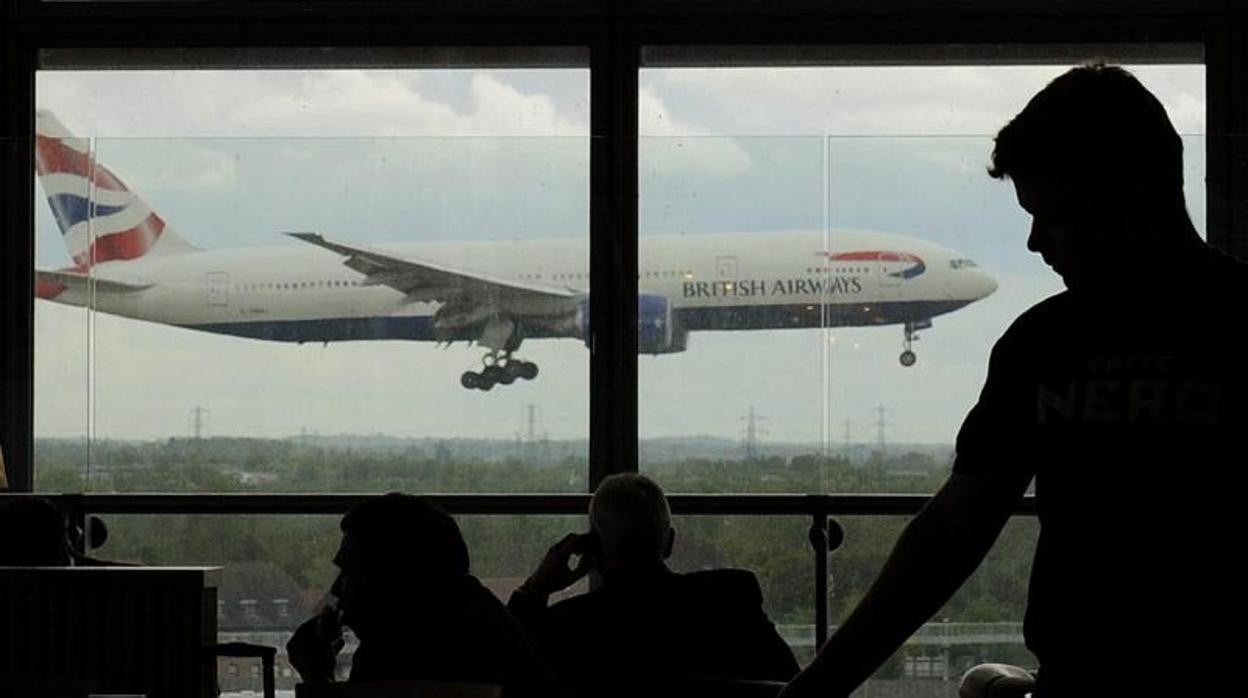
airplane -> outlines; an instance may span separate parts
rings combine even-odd
[[[74,264],[59,270],[36,269],[37,298],[177,327],[264,340],[299,343],[389,339],[443,342],[472,341],[485,348],[482,371],[466,370],[459,379],[464,388],[483,390],[537,377],[538,366],[514,354],[525,339],[574,338],[589,342],[588,239],[578,238],[361,245],[329,238],[317,232],[286,232],[306,245],[204,250],[190,243],[107,168],[95,161],[87,139],[75,137],[47,110],[36,113],[36,171]],[[657,355],[685,351],[692,332],[895,325],[903,327],[902,366],[916,364],[912,343],[933,317],[957,310],[996,291],[997,282],[962,253],[920,239],[888,233],[839,229],[831,231],[779,231],[639,237],[638,352]]]

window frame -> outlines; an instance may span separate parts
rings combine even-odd
[[[1071,46],[1201,44],[1206,65],[1208,230],[1210,243],[1248,258],[1248,87],[1234,76],[1248,73],[1248,25],[1242,5],[1226,0],[1160,0],[1140,9],[1105,0],[1026,0],[1004,7],[988,0],[965,0],[945,6],[911,0],[846,0],[831,7],[807,0],[737,0],[729,5],[698,0],[546,0],[389,3],[377,0],[347,3],[340,0],[204,0],[200,2],[102,2],[19,0],[0,9],[0,86],[6,98],[0,108],[0,230],[8,231],[0,261],[0,297],[8,311],[0,315],[0,434],[13,491],[33,491],[33,244],[34,197],[32,141],[35,73],[43,50],[91,49],[125,66],[135,50],[250,50],[244,67],[270,67],[286,51],[332,46],[347,54],[372,47],[452,53],[465,46],[505,53],[515,46],[559,46],[588,48],[590,77],[590,223],[591,317],[612,319],[595,325],[590,343],[590,490],[608,473],[637,470],[637,213],[638,75],[644,56],[666,53],[711,66],[746,60],[800,65],[844,60],[876,65],[900,60],[1003,60],[1003,47],[1030,46],[1059,53]]]

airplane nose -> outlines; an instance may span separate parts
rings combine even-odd
[[[981,271],[976,271],[976,277],[974,285],[976,299],[981,299],[990,295],[996,291],[998,287],[998,283],[992,276],[985,272]]]

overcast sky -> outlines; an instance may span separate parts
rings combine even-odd
[[[948,443],[977,395],[991,344],[1022,309],[1060,289],[1060,280],[1024,248],[1029,221],[1014,202],[1012,187],[984,175],[994,133],[1064,66],[644,70],[641,79],[641,223],[643,234],[697,234],[734,230],[869,228],[929,239],[972,256],[1000,281],[996,295],[935,321],[917,343],[918,365],[900,367],[901,327],[694,334],[685,353],[639,359],[642,436],[707,434],[738,438],[749,407],[766,416],[764,441],[831,440],[875,440],[875,406],[886,406],[888,440]],[[185,236],[203,248],[301,244],[279,234],[285,230],[315,230],[346,241],[368,242],[585,236],[588,226],[588,71],[435,71],[45,72],[37,75],[38,101],[78,134],[94,137],[99,158]],[[161,438],[188,434],[192,407],[206,407],[209,435],[288,436],[302,431],[511,438],[522,429],[526,404],[538,407],[538,430],[558,439],[587,436],[588,351],[576,340],[529,341],[518,353],[542,366],[540,378],[484,393],[459,388],[459,373],[479,366],[480,348],[401,342],[367,342],[298,346],[211,335],[36,302],[36,436],[87,434],[108,438]],[[1186,142],[1189,209],[1203,231],[1205,95],[1203,66],[1151,66],[1135,71],[1163,101]],[[70,263],[39,189],[36,264],[47,269]]]

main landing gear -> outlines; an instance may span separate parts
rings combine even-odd
[[[900,363],[903,367],[911,367],[917,362],[917,355],[912,349],[912,343],[918,340],[917,330],[931,328],[931,320],[923,320],[921,321],[908,322],[904,323],[903,351],[900,355],[899,359]]]
[[[461,385],[467,389],[491,390],[496,384],[511,385],[516,379],[533,380],[538,374],[538,367],[535,363],[512,357],[512,351],[492,351],[483,357],[484,367],[481,372],[466,371],[461,376]]]

